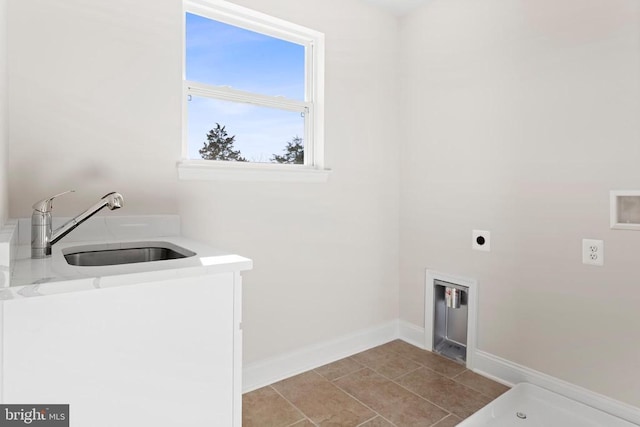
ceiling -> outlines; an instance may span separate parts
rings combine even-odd
[[[427,2],[429,0],[365,0],[366,2],[377,5],[389,11],[398,16],[401,16],[407,13],[411,10],[418,7],[418,6]]]

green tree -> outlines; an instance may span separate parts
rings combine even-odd
[[[292,140],[288,142],[285,148],[283,149],[284,153],[283,155],[278,155],[274,154],[271,160],[272,162],[294,164],[304,164],[304,152],[303,139],[297,136],[295,136]]]
[[[204,144],[203,148],[199,150],[201,157],[206,160],[221,160],[230,161],[247,162],[246,158],[242,157],[240,150],[234,150],[235,135],[229,137],[226,131],[226,127],[216,123],[216,127],[210,130],[207,134],[207,140]]]

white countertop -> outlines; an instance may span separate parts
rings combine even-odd
[[[52,255],[44,259],[30,259],[30,243],[25,243],[25,234],[30,233],[28,220],[19,220],[16,229],[17,235],[13,240],[13,251],[10,267],[10,286],[0,287],[0,300],[32,297],[129,285],[141,283],[207,274],[244,271],[252,268],[252,261],[247,258],[216,249],[204,243],[184,238],[178,235],[169,235],[179,233],[179,218],[176,216],[102,217],[91,218],[59,242],[52,246]],[[80,246],[135,242],[137,241],[151,242],[159,241],[172,243],[196,253],[194,256],[178,259],[105,266],[77,266],[69,265],[63,255],[63,249]]]

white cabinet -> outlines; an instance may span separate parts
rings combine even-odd
[[[3,322],[2,326],[3,342],[2,399],[4,403],[39,404],[70,404],[70,423],[76,427],[112,427],[241,426],[241,365],[242,357],[241,306],[241,277],[238,271],[224,273],[204,275],[77,292],[2,301]]]

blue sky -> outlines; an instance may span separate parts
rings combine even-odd
[[[193,14],[186,13],[186,79],[218,86],[230,86],[237,89],[273,96],[282,96],[300,101],[304,101],[304,46],[284,41],[229,25]],[[226,127],[228,134],[236,136],[235,148],[240,150],[249,161],[268,162],[273,154],[281,154],[287,142],[296,136],[304,137],[304,120],[299,113],[197,97],[193,97],[192,101],[188,102],[189,118],[189,158],[200,158],[198,152],[206,139],[206,133],[218,123]]]

